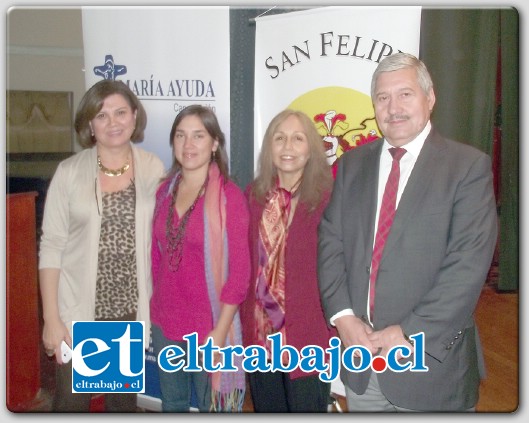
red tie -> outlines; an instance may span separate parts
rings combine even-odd
[[[378,225],[372,257],[370,277],[370,290],[369,301],[371,322],[373,321],[375,289],[375,284],[379,266],[386,240],[392,224],[396,209],[396,201],[400,175],[400,170],[399,161],[406,152],[404,148],[397,148],[391,147],[389,151],[393,157],[392,166],[385,188],[379,215]]]

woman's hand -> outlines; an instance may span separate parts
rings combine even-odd
[[[55,355],[58,364],[62,364],[61,353],[61,344],[63,340],[71,347],[72,345],[72,341],[68,330],[64,323],[59,319],[52,319],[44,322],[43,332],[43,336],[42,336],[44,348],[46,353],[50,358]]]

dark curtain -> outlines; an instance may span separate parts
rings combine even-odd
[[[255,46],[255,25],[249,21],[263,12],[255,9],[230,8],[230,95],[231,99],[230,110],[230,130],[231,134],[230,143],[230,158],[231,174],[237,184],[243,189],[253,178],[254,107],[254,68]]]
[[[505,9],[500,14],[501,66],[501,107],[500,111],[501,139],[500,167],[501,171],[500,188],[500,219],[499,280],[498,289],[503,290],[517,290],[519,285],[519,233],[520,229],[519,220],[519,116],[519,19],[518,12],[514,9]]]
[[[447,137],[473,145],[492,156],[496,107],[496,83],[498,56],[498,48],[501,52],[501,164],[500,195],[498,199],[500,222],[499,263],[499,276],[498,289],[503,290],[513,290],[518,288],[518,141],[518,15],[515,9],[495,9],[491,8],[473,9],[424,8],[422,12],[420,57],[427,65],[432,75],[437,99],[432,118],[433,124]],[[230,13],[231,87],[231,160],[232,172],[241,187],[245,187],[253,178],[253,125],[255,24],[250,21],[268,9],[245,9],[231,8]],[[275,9],[269,13],[285,13],[293,9]]]
[[[432,122],[443,135],[456,140],[473,145],[491,155],[492,148],[495,102],[496,65],[499,37],[499,9],[441,10],[424,9],[422,13],[421,22],[421,35],[420,58],[425,62],[432,76],[437,99],[432,116]]]
[[[498,289],[502,291],[517,290],[519,277],[519,220],[518,211],[519,163],[518,56],[518,12],[512,8],[499,9],[422,9],[420,57],[429,68],[434,81],[437,100],[431,120],[445,136],[473,145],[500,161],[496,169],[498,215],[500,228],[497,254],[499,267],[498,278]],[[499,154],[494,148],[496,128],[496,141],[500,143]],[[498,91],[501,95],[499,105],[495,98]],[[501,77],[499,87],[497,81],[498,71]],[[499,141],[498,132],[495,123],[499,126]]]

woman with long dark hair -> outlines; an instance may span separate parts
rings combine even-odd
[[[213,110],[194,104],[184,109],[175,119],[170,134],[170,141],[174,156],[173,165],[157,192],[153,228],[152,252],[153,290],[151,305],[154,350],[157,355],[166,345],[177,345],[187,352],[186,335],[196,333],[200,346],[211,336],[214,345],[221,348],[228,345],[241,345],[242,341],[238,307],[246,295],[249,282],[250,267],[248,243],[249,216],[247,203],[243,193],[229,177],[224,137]],[[244,372],[187,372],[183,370],[169,373],[159,369],[162,409],[167,412],[189,412],[192,389],[196,391],[199,411],[241,411],[245,392]],[[239,361],[237,367],[242,369]]]

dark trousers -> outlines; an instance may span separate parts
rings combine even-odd
[[[290,379],[289,374],[281,372],[256,372],[249,374],[250,389],[255,412],[264,413],[284,413],[288,412],[297,413],[319,412],[322,413],[327,411],[330,394],[330,384],[320,381],[317,375],[304,377],[296,379]]]
[[[55,412],[89,412],[92,393],[72,393],[72,364],[70,360],[69,364],[57,365],[56,374],[56,391],[54,397],[52,409]],[[122,413],[131,412],[136,412],[137,408],[137,394],[133,393],[129,394],[125,393],[104,393],[105,407],[105,412],[118,412]]]
[[[56,366],[56,382],[55,391],[52,408],[53,412],[89,412],[92,393],[72,393],[72,361],[68,363]],[[123,393],[104,393],[105,405],[105,412],[137,412],[137,394],[133,393],[129,394]],[[104,319],[115,321],[134,321],[136,318],[136,313],[131,314],[117,319]]]

